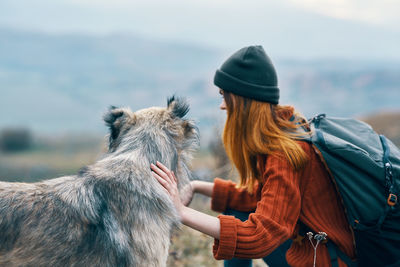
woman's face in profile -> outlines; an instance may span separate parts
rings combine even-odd
[[[220,109],[222,110],[226,110],[226,105],[225,100],[223,96],[223,90],[221,89],[220,88],[219,92],[222,97],[222,101],[220,105]]]

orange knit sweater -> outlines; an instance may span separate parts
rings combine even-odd
[[[351,231],[345,217],[341,202],[323,164],[311,145],[305,142],[299,142],[304,151],[308,154],[310,161],[302,171],[296,172],[292,169],[287,160],[275,156],[259,157],[259,165],[264,167],[260,169],[263,176],[262,182],[257,184],[253,194],[249,194],[246,190],[236,188],[235,183],[217,178],[215,179],[212,197],[212,210],[222,212],[229,208],[241,211],[252,212],[247,221],[243,222],[231,216],[219,215],[220,225],[220,239],[214,242],[213,252],[216,259],[229,259],[233,257],[242,258],[261,258],[267,255],[289,238],[296,238],[298,230],[297,223],[299,219],[316,232],[322,231],[327,233],[329,239],[336,243],[340,249],[353,259],[356,255]],[[289,266],[313,266],[314,250],[307,237],[300,242],[293,242],[286,255]],[[325,244],[319,244],[317,249],[316,266],[330,266],[330,258]],[[347,266],[342,262],[339,258],[339,266]]]

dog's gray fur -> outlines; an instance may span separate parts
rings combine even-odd
[[[141,110],[134,113],[128,109],[111,107],[109,111],[104,117],[106,124],[110,127],[109,150],[101,160],[83,169],[78,175],[61,177],[37,183],[16,183],[0,182],[0,266],[165,266],[167,258],[171,232],[180,222],[173,204],[165,190],[151,174],[150,163],[160,161],[177,174],[179,190],[189,183],[190,173],[187,166],[192,150],[198,146],[198,131],[193,122],[183,118],[189,109],[185,100],[172,98],[168,100],[168,108],[155,107]]]

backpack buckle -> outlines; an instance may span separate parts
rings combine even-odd
[[[326,115],[324,112],[323,114],[319,114],[315,116],[311,119],[311,122],[314,122],[319,121],[327,116]]]
[[[387,202],[389,206],[395,206],[397,202],[397,195],[390,193],[388,197]]]

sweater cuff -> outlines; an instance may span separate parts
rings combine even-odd
[[[236,249],[237,237],[237,229],[236,220],[234,216],[220,215],[218,217],[220,221],[220,239],[214,239],[213,252],[214,258],[218,260],[225,259],[229,259],[233,258]]]
[[[229,187],[231,184],[231,182],[219,178],[215,178],[214,180],[214,184],[211,199],[211,209],[218,212],[223,212],[226,210],[228,201],[229,193]]]

